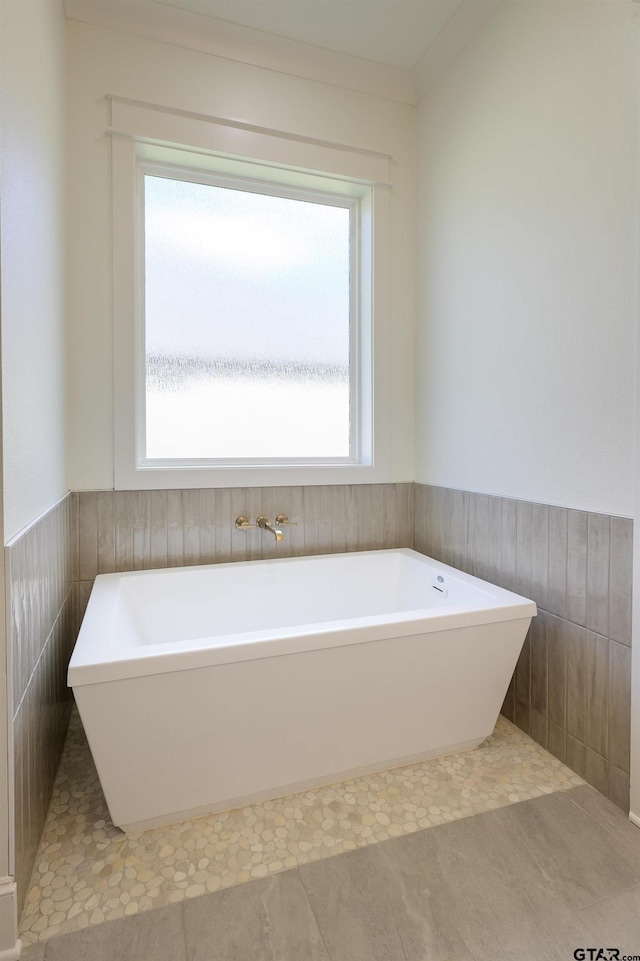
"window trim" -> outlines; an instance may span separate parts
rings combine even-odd
[[[114,436],[115,488],[120,490],[384,482],[388,477],[388,438],[386,433],[389,381],[385,357],[388,341],[388,326],[385,322],[388,280],[389,182],[370,179],[373,171],[388,175],[388,158],[335,145],[319,144],[268,132],[243,129],[243,156],[230,152],[230,139],[237,148],[238,123],[179,115],[153,107],[125,102],[112,103],[112,114],[114,377]],[[151,167],[179,170],[181,178],[213,176],[217,179],[248,180],[280,193],[287,184],[295,191],[359,199],[361,227],[357,243],[357,268],[363,280],[351,289],[361,291],[354,315],[370,316],[368,322],[360,322],[360,336],[366,338],[367,363],[355,363],[354,370],[364,428],[358,440],[360,460],[300,460],[233,462],[154,462],[152,466],[138,466],[139,427],[133,411],[140,408],[136,390],[144,389],[144,379],[136,377],[140,356],[139,327],[135,319],[145,292],[139,274],[142,206],[140,179]],[[315,159],[306,169],[285,160],[298,160],[303,153],[306,164]],[[140,134],[131,133],[132,110]],[[357,166],[369,176],[354,177]],[[187,143],[178,141],[176,125]]]

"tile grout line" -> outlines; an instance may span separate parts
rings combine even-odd
[[[186,924],[185,909],[184,911],[185,903],[183,900],[179,905],[181,922],[181,928],[183,940],[185,961],[188,961],[188,948]],[[179,961],[179,959],[175,959],[175,961]],[[46,961],[46,959],[42,960]]]
[[[608,823],[588,811],[571,797],[571,792],[574,788],[570,788],[565,791],[568,798],[574,805],[615,839],[617,834],[609,827]],[[614,802],[605,795],[598,791],[595,787],[585,780],[584,786],[588,787],[596,793],[598,797],[613,805],[616,811],[624,816],[623,810],[617,806]],[[624,823],[632,823],[627,817]],[[575,786],[579,788],[583,786],[582,785]]]
[[[611,894],[603,898],[600,898],[581,908],[571,908],[575,915],[579,916],[597,906],[613,900],[631,892],[636,891],[640,893],[640,884],[635,884],[615,894]],[[598,822],[602,828],[604,826],[602,822]]]
[[[325,938],[324,932],[317,915],[313,907],[306,884],[305,884],[303,875],[300,869],[301,865],[297,865],[294,870],[297,872],[310,912],[313,917],[324,947],[328,961],[335,961],[330,951]],[[342,852],[347,854],[352,852]]]

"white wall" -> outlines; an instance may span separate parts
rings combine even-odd
[[[629,515],[633,513],[635,329],[637,310],[640,7],[628,0],[583,3],[523,1],[504,5],[419,105],[419,173],[417,479],[422,482],[590,510]]]
[[[2,327],[2,461],[0,539],[3,543],[59,499],[66,491],[65,462],[66,185],[65,74],[65,28],[60,0],[1,0],[0,35],[0,312]],[[8,695],[9,661],[2,589],[0,593],[0,954],[16,956],[16,886],[6,877],[13,868],[9,794],[11,787],[11,704]],[[0,556],[0,584],[4,584],[4,554]]]
[[[65,28],[62,4],[56,0],[3,0],[1,133],[0,214],[2,293],[2,373],[5,537],[9,539],[66,493],[65,434],[66,217]]]
[[[410,480],[413,475],[413,380],[412,355],[414,304],[415,128],[413,107],[374,96],[233,61],[154,40],[71,21],[68,25],[69,58],[70,176],[72,185],[70,209],[70,488],[75,489],[113,488],[113,436],[110,142],[106,130],[108,122],[106,94],[113,94],[207,115],[220,116],[278,130],[392,154],[395,186],[391,200],[391,290],[393,337],[388,361],[392,382],[392,480]]]

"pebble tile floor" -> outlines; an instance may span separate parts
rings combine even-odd
[[[567,961],[577,958],[636,961],[640,958],[640,833],[619,809],[587,784],[507,806],[304,865],[276,875],[53,938],[27,947],[21,961]]]
[[[545,795],[568,791],[585,782],[501,716],[493,735],[477,749],[342,782],[279,799],[129,835],[112,826],[79,717],[74,712],[21,921],[21,937],[24,945],[45,941],[54,936],[82,930],[273,875],[317,861]]]

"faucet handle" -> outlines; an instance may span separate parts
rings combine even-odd
[[[241,515],[236,518],[235,525],[235,529],[246,531],[246,530],[255,528],[257,526],[254,524],[250,524],[248,519],[245,515]]]
[[[289,520],[286,514],[282,513],[276,515],[275,522],[278,527],[287,526],[297,526],[297,522],[293,522]]]

